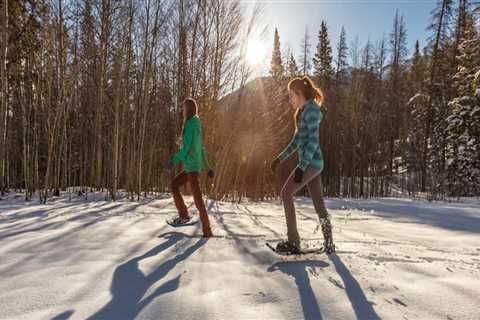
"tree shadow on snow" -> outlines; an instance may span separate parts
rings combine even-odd
[[[334,265],[337,272],[341,278],[344,284],[347,295],[351,303],[357,319],[363,319],[376,320],[380,319],[380,318],[375,311],[371,303],[367,299],[362,289],[359,284],[342,261],[336,254],[333,254],[328,256]]]
[[[309,273],[308,275],[307,267],[316,268],[323,268],[328,266],[328,263],[321,261],[288,261],[286,262],[278,262],[274,264],[267,269],[268,272],[280,271],[294,278],[299,291],[304,317],[304,319],[310,319],[321,320],[322,317],[319,305],[310,283]]]
[[[477,213],[480,206],[474,203],[451,203],[439,201],[437,202],[428,202],[420,200],[382,198],[376,199],[361,200],[327,199],[327,208],[336,210],[343,209],[349,210],[356,209],[364,213],[369,216],[377,216],[383,218],[391,219],[398,222],[423,224],[448,230],[475,233],[480,233],[480,218]]]
[[[181,275],[178,276],[160,285],[156,290],[147,297],[143,298],[148,289],[162,279],[180,263],[186,259],[207,242],[208,239],[202,238],[187,248],[181,253],[167,260],[157,267],[156,270],[146,276],[139,268],[139,262],[144,259],[154,256],[171,247],[181,239],[190,237],[182,233],[174,232],[170,232],[162,235],[166,240],[142,255],[134,258],[118,266],[114,272],[112,282],[111,289],[112,299],[101,309],[88,319],[96,319],[100,320],[113,319],[134,319],[141,311],[145,307],[156,298],[161,295],[178,289]]]

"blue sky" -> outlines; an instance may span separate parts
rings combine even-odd
[[[278,28],[282,47],[288,44],[297,59],[300,52],[300,46],[306,24],[308,26],[313,52],[316,46],[319,27],[322,20],[326,21],[329,28],[329,35],[334,51],[342,26],[346,28],[348,45],[357,35],[362,46],[369,39],[374,42],[381,38],[383,33],[387,38],[393,26],[393,20],[396,10],[403,15],[406,22],[408,43],[408,49],[412,50],[417,39],[424,45],[429,33],[426,29],[430,22],[430,11],[436,7],[437,0],[393,0],[389,1],[367,0],[321,0],[311,1],[303,0],[294,1],[274,0],[276,1],[262,1],[265,6],[261,23],[268,25],[267,31],[262,41],[267,47],[267,56],[270,57],[273,40],[274,28]]]

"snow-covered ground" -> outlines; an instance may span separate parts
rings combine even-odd
[[[215,238],[202,239],[200,225],[182,228],[172,228],[165,224],[165,219],[176,212],[172,200],[166,195],[137,202],[86,201],[79,199],[58,198],[45,206],[11,197],[0,201],[0,319],[302,319],[480,319],[480,202],[474,198],[460,203],[428,202],[404,199],[352,200],[327,199],[327,206],[333,218],[337,255],[312,255],[293,258],[277,256],[265,246],[265,240],[284,239],[286,230],[281,202],[234,204],[224,202],[208,203]],[[317,219],[310,199],[298,198],[296,203],[298,221],[304,246],[321,245],[322,233],[316,231]]]

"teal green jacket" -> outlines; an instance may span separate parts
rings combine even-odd
[[[320,147],[319,135],[320,125],[323,117],[323,113],[317,103],[313,100],[309,100],[305,102],[299,121],[298,128],[293,139],[286,148],[279,156],[280,161],[284,161],[296,151],[298,150],[299,160],[298,166],[302,171],[306,170],[308,166],[318,170],[323,170],[324,164],[323,154]]]
[[[193,172],[199,172],[203,169],[208,170],[209,166],[208,161],[204,147],[202,143],[202,127],[201,122],[198,116],[194,116],[186,121],[183,136],[183,141],[181,149],[172,157],[171,161],[174,166],[182,162],[186,173]]]

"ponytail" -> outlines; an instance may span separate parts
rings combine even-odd
[[[305,97],[306,100],[313,99],[318,105],[323,105],[324,99],[324,95],[321,89],[315,86],[312,80],[307,75],[302,77],[297,77],[291,80],[288,85],[288,90],[293,90]]]
[[[324,105],[323,106],[324,100],[324,96],[323,92],[320,88],[316,87],[312,80],[307,75],[302,77],[296,77],[288,83],[288,90],[294,90],[297,94],[301,94],[306,100],[314,100],[319,106],[323,112],[327,111]],[[300,115],[302,110],[301,109],[297,109],[294,116],[295,124],[295,129],[298,130],[298,124]]]

